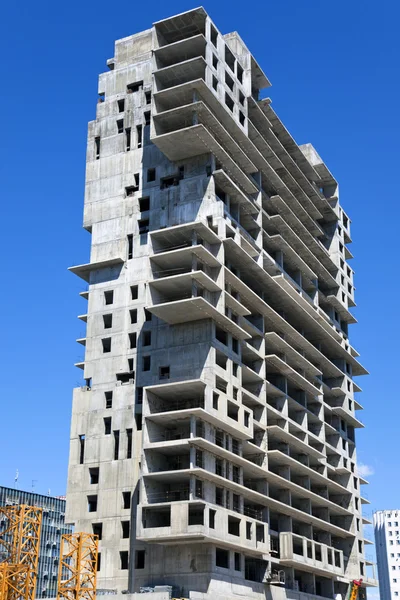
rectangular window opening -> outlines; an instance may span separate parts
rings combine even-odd
[[[128,568],[128,551],[120,551],[120,569],[123,570],[127,570]]]
[[[143,86],[143,81],[139,81],[127,85],[127,92],[129,93],[133,93],[137,92],[141,90]]]
[[[99,483],[99,467],[92,467],[94,468],[89,468],[89,473],[90,483],[91,485],[95,485]]]
[[[131,300],[137,300],[138,298],[138,285],[134,285],[130,287],[131,293]]]
[[[225,92],[225,103],[228,108],[232,113],[234,109],[234,102],[231,97],[230,97],[228,93]]]
[[[216,548],[216,563],[215,563],[217,567],[229,568],[229,551],[224,549]]]
[[[116,430],[112,433],[114,433],[114,460],[118,460],[119,456],[119,448],[120,436],[120,432],[117,430]]]
[[[80,447],[80,451],[79,464],[83,464],[84,462],[85,441],[85,435],[80,435],[79,438]]]
[[[111,338],[104,338],[103,337],[102,342],[103,353],[107,353],[111,352]]]
[[[127,440],[127,451],[126,458],[128,459],[132,458],[132,429],[130,428],[126,430]]]
[[[130,537],[130,521],[121,521],[122,537],[124,539],[126,539]]]
[[[136,324],[137,322],[137,309],[133,309],[129,311],[130,313],[130,320],[131,324]]]
[[[124,121],[123,119],[119,119],[118,121],[117,119],[117,128],[118,134],[119,134],[123,133],[124,129]]]
[[[95,142],[95,155],[97,161],[100,157],[100,136],[96,136],[94,140]]]
[[[117,99],[118,112],[120,113],[124,112],[125,108],[125,100],[123,99],[119,99],[118,101]]]
[[[112,314],[106,314],[104,315],[103,316],[103,321],[104,329],[107,329],[112,328]]]
[[[142,371],[150,371],[151,369],[151,357],[149,356],[145,356],[143,357],[142,358]]]
[[[145,567],[145,550],[136,550],[135,555],[135,569],[144,569]]]
[[[146,104],[151,104],[151,92],[149,91],[147,92],[145,92],[145,96]]]
[[[134,333],[129,333],[129,348],[131,349],[135,349],[137,344],[137,336],[136,332],[132,332]]]
[[[163,379],[163,380],[171,378],[170,377],[170,366],[163,366],[159,368],[159,379]]]
[[[147,170],[147,182],[154,182],[156,179],[156,169],[154,168],[150,168],[148,169]]]
[[[105,291],[104,294],[105,304],[108,305],[113,304],[114,291],[112,290],[108,290],[110,291]]]
[[[213,529],[215,528],[215,522],[216,510],[210,509],[209,510],[209,527]]]
[[[127,236],[128,254],[128,260],[133,258],[133,236],[132,234],[128,234]]]
[[[150,346],[151,344],[151,331],[143,331],[142,344],[142,346]]]
[[[237,78],[241,84],[242,82],[243,84],[243,69],[239,63],[237,63]]]
[[[150,210],[150,197],[143,197],[139,199],[139,211],[142,212],[146,212]]]
[[[98,537],[99,542],[102,538],[102,523],[92,523],[92,526],[93,534],[98,536]]]
[[[217,41],[218,33],[215,27],[211,24],[210,27],[210,38],[212,43],[216,48],[217,46]]]
[[[87,496],[88,508],[88,512],[96,512],[97,510],[97,495],[89,495],[91,496]]]
[[[131,129],[130,127],[125,129],[126,145],[126,151],[130,151],[131,149]]]
[[[124,509],[130,509],[131,505],[131,492],[127,491],[126,492],[122,492],[123,508]]]
[[[141,148],[142,146],[143,137],[142,132],[142,125],[137,125],[136,129],[137,139],[137,148]]]
[[[104,434],[106,435],[110,435],[111,433],[111,424],[112,420],[111,417],[106,417],[103,419],[104,423]]]
[[[151,115],[150,111],[146,111],[144,114],[145,122],[145,126],[151,125],[150,124],[150,119]]]
[[[140,235],[145,234],[147,234],[149,231],[149,219],[142,219],[138,221],[139,233]]]

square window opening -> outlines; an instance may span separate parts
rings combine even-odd
[[[102,338],[102,343],[103,353],[110,353],[111,351],[111,338],[104,338],[103,340]]]
[[[114,290],[104,291],[104,296],[105,304],[108,305],[113,304]]]
[[[148,169],[147,170],[147,182],[154,182],[156,179],[156,169],[154,168],[150,168]]]

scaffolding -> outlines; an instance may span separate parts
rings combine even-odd
[[[39,554],[42,512],[42,508],[23,505],[0,506],[0,600],[34,600],[35,596]]]
[[[74,533],[72,534],[64,534],[61,541],[60,560],[58,578],[58,589],[57,600],[96,600],[96,585],[98,553],[98,536],[93,534],[83,533]]]

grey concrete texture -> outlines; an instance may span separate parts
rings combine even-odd
[[[89,123],[84,214],[84,226],[91,234],[90,261],[70,269],[88,284],[81,294],[88,305],[79,318],[86,323],[85,356],[79,363],[86,385],[74,390],[66,517],[79,530],[101,532],[98,592],[144,598],[139,588],[170,584],[173,596],[198,600],[242,598],[261,599],[345,598],[352,579],[364,578],[361,600],[367,586],[376,584],[371,563],[365,560],[362,505],[368,503],[360,488],[367,482],[357,472],[355,429],[360,428],[357,376],[366,373],[349,341],[349,325],[355,322],[353,269],[349,266],[350,220],[339,204],[338,184],[311,144],[298,146],[275,113],[269,99],[259,100],[259,92],[270,83],[237,33],[222,35],[202,7],[155,23],[151,29],[117,41],[107,72],[100,75],[96,119]]]

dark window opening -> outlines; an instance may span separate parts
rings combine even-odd
[[[142,345],[145,346],[150,346],[151,344],[151,331],[144,331],[143,334],[142,341]]]
[[[216,548],[216,566],[218,567],[229,568],[229,551],[228,551],[224,549]]]
[[[135,349],[137,344],[137,336],[136,332],[132,332],[134,333],[129,333],[129,345],[130,349]]]
[[[113,304],[113,300],[114,294],[113,290],[108,290],[110,291],[105,291],[104,294],[105,304],[108,305]]]
[[[97,161],[100,157],[100,137],[98,136],[96,136],[94,140],[95,142],[95,153],[96,159]]]
[[[252,523],[250,522],[246,522],[246,539],[251,540],[252,538]]]
[[[149,356],[145,356],[143,357],[142,358],[142,371],[150,371],[151,367],[151,357]]]
[[[214,90],[217,91],[218,91],[218,80],[213,74],[212,79],[212,85]]]
[[[226,93],[225,94],[225,103],[226,105],[230,110],[232,113],[234,109],[234,102],[230,96]]]
[[[120,551],[120,569],[123,570],[127,570],[128,568],[128,551]]]
[[[114,460],[118,460],[119,456],[119,448],[120,436],[120,432],[117,430],[116,430],[112,433],[114,433]]]
[[[239,365],[237,363],[233,362],[232,365],[232,372],[233,376],[238,377],[238,373]]]
[[[147,104],[151,104],[151,92],[149,91],[147,92],[145,92],[146,105]]]
[[[123,133],[124,129],[124,121],[123,119],[119,119],[118,121],[117,119],[117,128],[118,134]]]
[[[152,321],[152,313],[146,309],[144,309],[144,311],[145,321],[148,322]]]
[[[128,234],[127,236],[128,250],[128,260],[133,258],[133,236],[132,234]]]
[[[102,553],[98,552],[97,557],[97,571],[100,571],[101,567],[101,554]]]
[[[134,361],[133,358],[129,358],[128,361],[128,372],[131,373],[133,372],[134,365]]]
[[[138,285],[135,285],[130,287],[131,293],[131,300],[134,300],[138,299]]]
[[[127,85],[127,92],[130,93],[138,92],[143,86],[143,81],[137,81],[139,82],[132,83]]]
[[[167,189],[174,186],[178,186],[181,178],[178,173],[178,175],[175,175],[162,178],[160,182],[160,189]]]
[[[142,429],[142,415],[140,414],[135,414],[135,422],[137,431],[141,431]]]
[[[106,417],[102,420],[104,420],[104,434],[106,435],[110,435],[111,433],[111,417]]]
[[[106,314],[104,315],[103,316],[103,321],[104,329],[107,329],[112,327],[112,314]]]
[[[144,569],[145,567],[145,550],[136,550],[135,555],[135,569]]]
[[[240,534],[240,519],[230,516],[228,516],[228,533],[232,535],[239,536]]]
[[[111,338],[104,338],[103,340],[102,338],[102,343],[103,353],[107,353],[111,352]]]
[[[218,33],[214,26],[211,23],[210,30],[210,38],[212,43],[216,48],[217,46],[217,41]]]
[[[215,528],[215,521],[216,511],[212,509],[209,509],[209,527],[213,529]]]
[[[89,472],[90,484],[93,485],[98,484],[99,480],[99,468],[97,467],[93,467],[95,468],[89,468]]]
[[[79,464],[83,464],[84,462],[85,441],[85,435],[81,435],[79,436],[80,448],[80,453]]]
[[[130,127],[125,129],[126,141],[126,151],[130,151],[131,149],[131,129]]]
[[[229,88],[230,88],[232,92],[234,88],[234,82],[232,78],[226,71],[225,73],[225,82]]]
[[[149,210],[150,210],[150,198],[148,197],[143,197],[139,199],[139,208],[140,212],[145,212]]]
[[[92,523],[92,526],[93,534],[98,536],[98,537],[99,542],[102,538],[102,523]]]
[[[139,234],[147,234],[149,231],[149,219],[143,219],[138,221],[139,230]]]
[[[137,323],[137,309],[133,309],[129,311],[130,313],[130,320],[131,324],[133,324]]]
[[[198,479],[196,479],[195,482],[195,496],[199,498],[203,498],[203,481]]]
[[[188,516],[188,525],[204,525],[204,506],[189,505]]]
[[[242,112],[242,111],[239,110],[239,121],[242,126],[246,125],[245,124],[245,116]]]
[[[239,407],[231,402],[229,400],[228,402],[227,413],[230,418],[236,421],[238,421],[238,419]]]
[[[237,64],[237,77],[240,83],[243,83],[243,72],[244,72],[242,67],[240,66],[242,65]]]
[[[241,569],[241,557],[240,553],[235,552],[234,555],[234,568],[236,571],[240,571]]]
[[[149,168],[147,171],[147,182],[152,182],[156,180],[156,169],[154,168]]]
[[[159,379],[169,379],[170,377],[170,367],[168,366],[164,366],[159,368]]]
[[[126,430],[127,440],[127,453],[126,458],[128,459],[132,458],[132,429],[130,428]]]
[[[118,110],[121,114],[122,111],[123,113],[125,109],[125,100],[123,99],[119,99],[121,100],[117,100]]]
[[[245,97],[243,93],[239,90],[239,101],[241,105],[242,103],[243,107],[245,102]]]
[[[226,332],[221,329],[217,327],[216,328],[215,336],[218,341],[225,345],[227,345],[228,341],[228,337]]]
[[[232,71],[233,73],[235,69],[235,58],[233,54],[229,48],[225,44],[225,61]]]
[[[143,402],[143,387],[137,387],[136,390],[136,404],[142,404]]]
[[[142,125],[137,125],[136,129],[137,137],[137,148],[141,148],[142,146],[143,137],[142,134]]]
[[[237,339],[232,337],[232,349],[237,355],[239,352],[239,343]]]
[[[122,534],[122,538],[124,538],[125,539],[130,537],[130,521],[121,521]]]
[[[88,512],[96,512],[97,510],[97,495],[92,495],[94,496],[89,496],[87,497],[88,505]]]
[[[212,64],[215,70],[218,66],[218,61],[219,63],[217,56],[214,54],[212,54]]]
[[[131,505],[131,492],[127,491],[126,492],[122,492],[123,506],[124,509],[130,509]]]
[[[148,111],[144,113],[145,123],[146,126],[150,125],[150,115],[151,115],[150,111]]]
[[[214,392],[213,395],[213,409],[218,410],[219,402],[219,396],[218,394]]]
[[[250,419],[250,413],[246,411],[244,413],[244,425],[245,427],[249,427]]]

